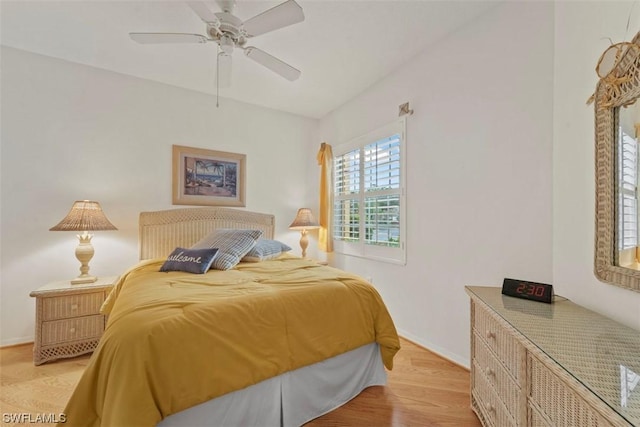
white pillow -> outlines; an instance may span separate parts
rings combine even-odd
[[[258,230],[242,229],[217,229],[212,232],[193,245],[191,249],[217,248],[218,252],[212,263],[211,268],[222,270],[227,270],[232,268],[239,263],[243,256],[256,244],[256,240],[262,235],[262,231]]]

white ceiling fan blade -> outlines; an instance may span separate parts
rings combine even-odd
[[[290,81],[295,81],[300,77],[301,73],[300,71],[277,58],[255,47],[246,47],[245,52],[246,56]]]
[[[188,6],[206,23],[214,23],[218,22],[218,18],[209,8],[204,2],[187,2]]]
[[[204,36],[198,34],[178,33],[129,33],[131,39],[139,43],[144,44],[169,43],[205,43],[209,40]]]
[[[250,37],[256,36],[303,21],[304,15],[302,8],[293,0],[289,0],[247,20],[243,25],[244,29]]]
[[[233,11],[235,7],[235,0],[216,0],[216,2],[222,11],[226,13],[233,13]]]
[[[224,52],[220,52],[217,56],[217,86],[223,88],[227,88],[231,86],[232,56]]]

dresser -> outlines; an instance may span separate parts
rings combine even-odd
[[[620,324],[558,296],[551,305],[502,295],[499,287],[465,287],[471,299],[471,406],[484,426],[565,426],[569,427],[640,426],[640,332]]]
[[[97,345],[104,331],[106,320],[106,316],[100,314],[99,310],[118,277],[104,277],[91,284],[70,284],[69,280],[50,283],[30,293],[30,297],[36,297],[36,313],[35,336],[33,355],[35,366],[56,359],[72,357],[92,352]]]

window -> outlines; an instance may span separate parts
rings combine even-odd
[[[620,238],[618,239],[619,249],[622,250],[638,247],[638,206],[637,193],[638,171],[638,145],[636,139],[624,132],[620,126],[618,135],[620,135],[618,143],[618,174],[618,231]]]
[[[403,119],[335,148],[334,154],[334,195],[333,228],[334,248],[335,252],[398,263],[405,263],[405,213],[404,190],[405,119]]]

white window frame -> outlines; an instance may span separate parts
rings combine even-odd
[[[619,137],[618,144],[618,192],[618,250],[623,251],[631,249],[635,249],[638,245],[638,230],[634,228],[638,222],[638,190],[637,183],[639,170],[638,165],[639,158],[638,153],[638,144],[637,139],[625,132],[620,125],[618,132]],[[634,201],[636,208],[632,211],[625,209],[625,199]],[[628,176],[635,182],[630,182],[624,178]],[[629,230],[626,224],[634,224]],[[629,145],[633,145],[633,149],[629,150]]]
[[[336,253],[402,265],[406,265],[406,226],[407,222],[406,207],[406,154],[407,150],[406,127],[406,118],[402,118],[350,141],[335,147],[333,153],[335,159],[355,150],[360,149],[359,187],[358,198],[360,212],[359,231],[359,238],[357,242],[341,240],[332,236],[334,249]],[[371,244],[367,244],[365,240],[365,216],[362,212],[365,208],[365,197],[372,194],[364,191],[364,166],[363,155],[364,147],[382,139],[387,138],[396,134],[400,134],[400,188],[391,193],[399,195],[400,204],[399,213],[399,247],[388,247]],[[334,209],[336,202],[345,198],[350,198],[354,196],[341,196],[336,194],[334,181],[333,195],[334,201]],[[332,212],[333,230],[337,229],[335,222],[335,212]],[[382,190],[377,194],[384,195],[389,191]]]

